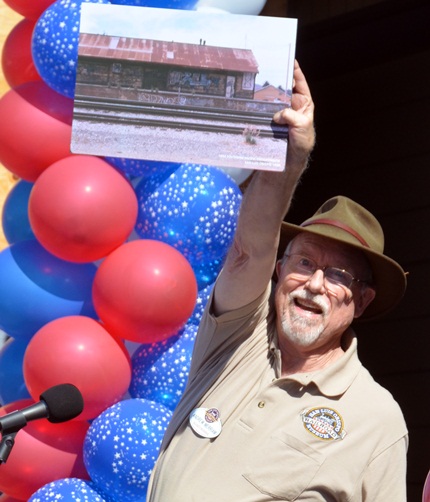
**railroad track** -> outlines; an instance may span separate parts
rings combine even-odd
[[[183,129],[210,132],[232,134],[244,134],[245,129],[257,131],[259,137],[270,137],[278,139],[284,139],[288,136],[286,126],[280,126],[272,121],[272,116],[266,113],[251,112],[241,112],[230,110],[195,107],[168,104],[124,101],[113,99],[84,98],[77,96],[74,103],[74,120],[111,123],[116,124],[134,125],[144,127]]]

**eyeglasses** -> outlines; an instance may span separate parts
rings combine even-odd
[[[322,270],[325,278],[331,284],[350,288],[353,282],[366,283],[366,281],[354,278],[353,275],[344,269],[342,269],[330,266],[320,266],[313,260],[300,254],[291,253],[284,256],[284,258],[288,259],[288,263],[293,272],[304,277],[310,277],[318,270]]]

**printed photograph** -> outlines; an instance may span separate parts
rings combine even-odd
[[[274,113],[291,105],[291,99],[297,25],[296,19],[231,14],[226,12],[193,11],[104,4],[82,3],[71,147],[73,153],[130,159],[199,164],[224,167],[280,171],[284,169],[288,142],[288,129],[272,121]]]

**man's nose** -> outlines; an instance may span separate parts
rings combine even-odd
[[[320,292],[325,292],[326,288],[325,287],[325,280],[324,271],[320,269],[318,269],[314,271],[314,272],[308,279],[306,285],[310,291],[315,292],[322,293]]]

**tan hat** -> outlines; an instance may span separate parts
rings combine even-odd
[[[370,304],[359,319],[366,320],[373,319],[383,315],[395,307],[404,295],[406,287],[406,274],[399,264],[383,254],[384,246],[384,236],[382,228],[376,218],[362,206],[344,196],[337,196],[330,199],[321,206],[313,216],[305,221],[300,226],[283,222],[281,229],[281,236],[278,257],[282,256],[289,241],[300,233],[312,233],[320,235],[338,242],[344,243],[362,251],[368,259],[372,270],[373,280],[372,285],[376,291],[375,298]]]

